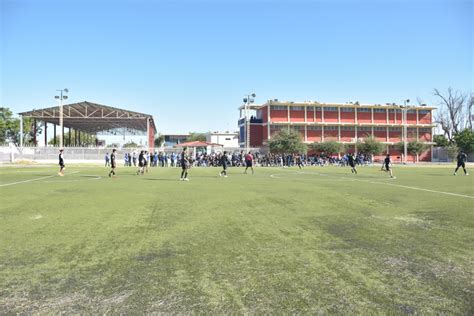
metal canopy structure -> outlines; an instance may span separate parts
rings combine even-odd
[[[64,127],[73,129],[91,134],[103,132],[108,132],[111,130],[123,128],[144,132],[151,130],[156,134],[156,127],[151,115],[140,113],[103,105],[86,101],[77,103],[69,104],[63,106],[63,123]],[[60,106],[41,109],[35,109],[31,111],[19,113],[22,117],[27,117],[48,123],[59,125],[60,115]]]

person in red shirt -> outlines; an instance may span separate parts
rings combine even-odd
[[[244,172],[246,175],[248,167],[249,168],[251,168],[252,172],[252,174],[254,174],[253,163],[253,156],[249,150],[249,153],[245,155],[245,160],[246,168]]]

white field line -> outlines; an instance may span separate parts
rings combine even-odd
[[[397,184],[391,183],[387,183],[360,179],[344,177],[339,177],[326,174],[306,172],[296,172],[292,174],[312,174],[320,176],[334,177],[337,178],[363,182],[374,184],[378,184],[387,185],[391,186],[404,188],[408,189],[428,192],[432,193],[436,193],[465,198],[474,199],[474,196],[472,196],[448,192],[433,190],[422,188],[416,187]],[[271,174],[270,177],[275,178],[281,179],[282,178],[278,176],[284,175],[282,174]],[[286,173],[286,175],[290,174],[292,173]]]
[[[18,184],[31,182],[46,179],[51,178],[57,176],[55,175],[52,175],[48,176],[32,179],[15,182],[11,183],[1,184],[0,187],[9,186]],[[77,173],[80,171],[74,171],[76,172],[68,173],[70,174],[68,175]]]

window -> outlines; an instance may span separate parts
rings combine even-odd
[[[315,107],[316,111],[322,111],[322,107]]]
[[[355,127],[353,126],[343,126],[342,125],[341,130],[346,131],[354,131],[355,129]]]
[[[285,106],[271,106],[271,110],[287,110],[287,107]]]
[[[291,127],[295,130],[299,130],[298,131],[300,130],[304,130],[304,127],[302,126],[293,126]]]
[[[419,110],[419,115],[426,115],[430,114],[431,111],[429,110]]]
[[[331,112],[329,111],[334,112],[338,111],[337,110],[337,107],[324,107],[324,111]]]
[[[408,110],[407,113],[410,114],[416,114],[416,110]]]
[[[369,108],[358,108],[357,111],[360,112],[371,112],[371,109]]]
[[[302,106],[294,106],[289,108],[292,110],[297,111],[303,111],[304,109],[304,107]]]
[[[372,130],[371,127],[364,126],[362,127],[358,127],[358,131],[370,131]]]
[[[354,112],[354,108],[348,107],[341,107],[340,110],[341,108],[341,112]]]
[[[312,130],[319,131],[321,130],[321,126],[309,126],[308,125],[307,130]]]
[[[226,141],[231,141],[233,139],[229,138],[225,138]]]
[[[325,131],[330,130],[338,130],[338,127],[336,126],[326,126],[324,127]]]
[[[390,127],[389,130],[391,132],[401,132],[402,128],[398,127]]]
[[[386,127],[382,127],[379,126],[375,127],[374,126],[374,131],[386,131]]]
[[[431,129],[429,128],[421,128],[420,127],[419,132],[424,133],[431,133]]]
[[[384,113],[387,111],[385,109],[379,108],[375,108],[374,111],[376,113]]]

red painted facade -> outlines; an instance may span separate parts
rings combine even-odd
[[[264,105],[252,107],[256,112],[256,116],[260,121],[251,123],[250,142],[251,147],[259,147],[266,146],[268,140],[281,129],[292,128],[299,131],[303,140],[307,143],[326,141],[339,141],[349,145],[368,136],[372,136],[379,141],[386,144],[388,152],[396,159],[401,154],[395,149],[395,145],[403,140],[403,108],[393,105],[382,106],[378,105],[328,104],[310,103],[286,103],[270,101]],[[417,140],[432,145],[432,107],[411,107],[406,110],[407,141],[413,141]],[[432,153],[428,150],[418,157],[420,161],[429,161]],[[416,159],[416,157],[408,155],[408,161]],[[242,127],[245,119],[240,121]],[[241,133],[246,130],[241,128]],[[241,145],[246,145],[242,140]],[[241,136],[241,140],[246,138]],[[354,145],[353,150],[357,150]]]

